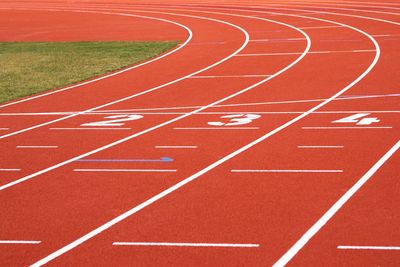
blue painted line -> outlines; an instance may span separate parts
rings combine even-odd
[[[175,161],[171,158],[167,157],[163,157],[159,159],[83,159],[75,160],[78,162],[170,162]]]

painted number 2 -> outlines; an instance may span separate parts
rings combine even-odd
[[[208,122],[208,125],[215,126],[235,126],[247,124],[254,122],[252,121],[261,117],[261,115],[255,114],[232,114],[234,115],[229,115],[221,116],[222,119],[230,119],[226,122],[219,122],[221,121],[215,122]]]
[[[112,116],[108,116],[104,118],[109,120],[100,121],[96,122],[86,123],[81,125],[81,126],[90,127],[106,127],[123,126],[126,122],[131,121],[137,120],[143,118],[143,116],[139,115],[114,115]]]

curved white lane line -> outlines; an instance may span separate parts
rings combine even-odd
[[[152,63],[168,56],[175,53],[184,47],[189,43],[193,36],[192,30],[186,26],[182,24],[169,20],[160,18],[138,15],[118,13],[98,12],[90,12],[70,11],[77,13],[91,13],[107,15],[127,16],[148,19],[161,21],[173,24],[178,26],[184,29],[188,32],[188,37],[183,44],[172,50],[168,52],[157,57],[136,65],[123,69],[119,71],[108,74],[100,77],[83,82],[70,86],[34,96],[25,98],[20,100],[14,101],[1,105],[0,104],[0,108],[2,108],[24,102],[50,95],[64,91],[79,87],[112,77],[120,74],[143,66]],[[40,11],[41,9],[15,8],[0,8],[0,10],[19,10]],[[62,11],[58,10],[44,10],[47,11]]]
[[[85,113],[90,112],[118,103],[152,92],[165,87],[181,81],[188,78],[214,67],[228,60],[234,56],[245,47],[243,46],[236,51],[230,55],[215,63],[207,67],[167,83],[149,89],[135,94],[124,98],[120,99],[92,108],[86,110],[81,112],[36,125],[13,132],[0,136],[0,139],[2,139],[22,133],[38,128],[71,118]],[[212,21],[230,26],[237,29],[243,33],[245,37],[245,45],[247,45],[248,39],[248,35],[246,31],[240,27],[231,23],[215,19],[204,17],[185,15],[170,13],[157,12],[155,13],[187,17]],[[92,13],[93,11],[81,9],[75,12],[86,13]],[[46,10],[63,11],[71,11],[66,9],[48,9]],[[184,44],[185,45],[191,40],[192,36],[192,32],[190,30],[190,38],[188,38]],[[115,13],[105,11],[101,13],[108,14],[113,14]],[[117,14],[124,14],[124,16],[130,16],[130,14],[122,13]],[[153,13],[155,12],[142,11],[145,13]],[[135,10],[135,12],[140,12],[139,10]],[[179,49],[182,47],[178,47]]]

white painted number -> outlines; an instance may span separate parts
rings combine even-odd
[[[126,122],[136,120],[143,118],[143,116],[139,115],[115,115],[113,116],[109,116],[104,118],[107,119],[111,119],[102,121],[87,123],[81,125],[81,126],[90,127],[108,127],[119,126],[123,126]]]
[[[221,118],[226,119],[231,119],[227,122],[208,122],[208,125],[217,126],[235,126],[242,125],[250,123],[254,120],[260,118],[261,116],[257,114],[232,114],[234,115],[229,115],[221,116]]]
[[[371,113],[360,113],[358,114],[352,115],[348,117],[333,121],[333,123],[355,123],[358,125],[370,125],[370,124],[379,122],[381,121],[377,118],[373,117],[367,118],[363,118],[369,115]]]

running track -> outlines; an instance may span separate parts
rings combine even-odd
[[[0,4],[0,41],[154,40],[180,40],[180,45],[172,51],[137,66],[83,83],[0,105],[0,208],[0,265],[5,266],[48,265],[63,266],[261,266],[400,266],[399,170],[400,122],[399,78],[400,4],[380,2],[266,1],[165,1],[137,4],[120,1],[90,1],[70,3],[59,1],[33,3],[7,0]]]

